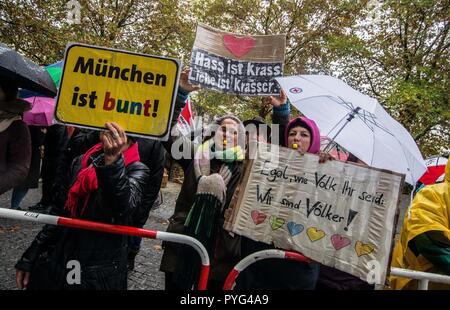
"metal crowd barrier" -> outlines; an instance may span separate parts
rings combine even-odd
[[[300,253],[280,250],[264,250],[262,251],[256,252],[246,257],[238,263],[228,275],[223,288],[225,290],[232,290],[235,284],[236,279],[242,271],[254,262],[270,258],[294,260],[302,262],[311,262],[311,260]],[[392,267],[390,275],[413,279],[419,280],[418,287],[419,290],[427,290],[429,281],[439,283],[450,284],[450,276],[441,275],[432,273],[422,272],[415,271]]]
[[[114,225],[83,220],[56,216],[31,212],[0,208],[0,217],[18,220],[22,220],[60,226],[63,226],[110,233],[137,236],[145,238],[161,240],[185,244],[194,248],[200,256],[202,265],[200,272],[200,277],[197,289],[200,290],[206,290],[209,275],[210,263],[208,254],[204,246],[196,239],[185,235],[152,230],[142,229],[128,226]]]
[[[273,249],[274,250],[265,250],[254,253],[246,257],[237,264],[228,275],[223,288],[225,290],[232,290],[235,284],[236,279],[242,271],[250,265],[257,261],[266,259],[271,258],[294,260],[302,262],[313,262],[311,260],[300,253]]]
[[[450,276],[443,275],[432,273],[415,271],[393,267],[392,266],[390,275],[407,278],[414,279],[418,280],[418,290],[428,290],[428,286],[429,282],[437,283],[450,284]]]

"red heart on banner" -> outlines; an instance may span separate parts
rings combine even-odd
[[[342,236],[338,234],[334,234],[331,238],[331,241],[333,246],[336,250],[340,250],[340,249],[345,247],[351,244],[351,240],[349,238]]]
[[[255,224],[256,225],[260,224],[266,220],[267,215],[258,211],[254,210],[251,213],[251,215],[252,219]]]
[[[227,34],[223,36],[223,41],[225,46],[231,53],[237,57],[241,57],[248,53],[254,46],[255,44],[255,39],[251,37],[245,37],[239,38],[233,35],[227,35]]]

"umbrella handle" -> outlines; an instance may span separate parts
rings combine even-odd
[[[328,152],[328,149],[335,139],[345,127],[355,116],[361,108],[359,107],[355,107],[349,114],[348,112],[348,117],[345,123],[344,124],[338,131],[330,141],[324,149],[323,152]]]
[[[323,150],[323,152],[328,153],[329,153],[329,152],[331,149],[331,147],[330,147],[333,143],[335,141],[331,140],[330,141],[325,147]]]

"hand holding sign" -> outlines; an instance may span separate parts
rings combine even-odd
[[[108,130],[107,132],[102,132],[100,135],[100,139],[103,144],[104,155],[105,155],[104,159],[105,165],[110,165],[116,161],[122,153],[128,147],[128,143],[127,138],[123,130],[120,126],[115,123],[106,123],[105,126]]]
[[[319,157],[319,163],[322,164],[328,161],[330,161],[334,160],[334,157],[332,156],[328,153],[321,151],[318,153]]]
[[[271,105],[275,107],[279,107],[282,105],[286,104],[287,100],[287,97],[283,90],[280,90],[280,95],[278,96],[270,96],[270,101],[269,101]]]
[[[186,69],[183,69],[180,75],[180,79],[179,84],[181,88],[188,92],[196,91],[200,89],[201,87],[200,85],[196,85],[189,83],[188,78],[190,70],[189,68],[184,68]]]

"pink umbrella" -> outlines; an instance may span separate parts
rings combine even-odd
[[[28,125],[41,126],[45,126],[47,127],[53,125],[53,116],[55,108],[55,99],[47,97],[30,97],[28,98],[22,99],[30,102],[32,106],[31,110],[24,113],[24,120]]]

